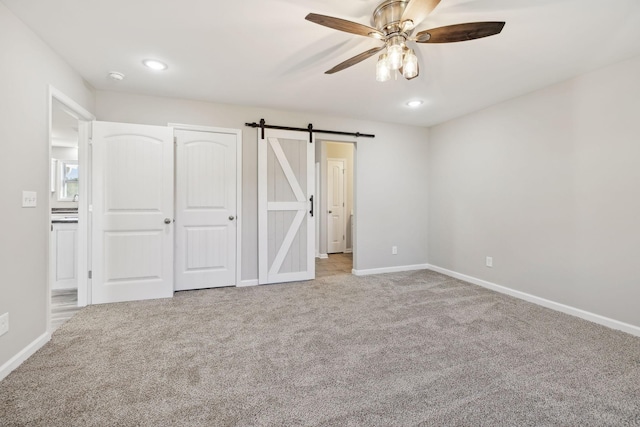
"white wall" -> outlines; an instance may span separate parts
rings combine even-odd
[[[429,145],[429,260],[431,264],[640,327],[640,120],[640,58],[635,58],[495,106],[432,128]],[[485,256],[493,256],[494,268],[485,268]]]
[[[426,162],[428,130],[424,128],[310,114],[289,112],[253,107],[245,107],[194,101],[98,91],[96,95],[96,114],[99,120],[157,125],[165,125],[170,122],[241,129],[243,133],[243,205],[242,280],[257,279],[257,130],[243,126],[247,122],[256,122],[263,118],[270,124],[305,128],[310,122],[316,128],[376,134],[375,139],[361,138],[357,140],[357,189],[358,232],[357,251],[354,263],[358,269],[365,269],[421,264],[427,262],[427,225],[425,219],[427,211],[427,196],[424,184],[427,180]],[[399,246],[399,254],[392,257],[390,248],[393,244]]]
[[[0,240],[0,314],[10,312],[10,332],[0,337],[0,367],[6,363],[46,333],[47,281],[47,268],[49,224],[48,202],[49,198],[49,157],[48,126],[49,83],[89,110],[93,109],[94,98],[92,90],[71,68],[20,21],[0,2],[0,95],[0,140],[2,145],[3,161],[0,170],[0,218],[2,225],[2,236]],[[22,190],[37,191],[38,207],[24,210],[21,204]]]

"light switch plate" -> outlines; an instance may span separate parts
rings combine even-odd
[[[22,196],[22,207],[36,207],[37,205],[37,193],[34,191],[23,191]]]

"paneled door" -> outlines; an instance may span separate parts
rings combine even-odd
[[[94,122],[92,142],[92,303],[102,303],[172,297],[173,291],[173,129],[166,127],[100,122]]]
[[[308,133],[265,129],[264,140],[258,135],[258,182],[259,284],[274,283],[313,279],[315,275],[314,251],[315,243],[315,220],[313,212],[315,180],[314,158],[315,150],[315,142],[310,143]]]
[[[208,132],[188,130],[176,130],[176,219],[175,290],[182,290],[206,288],[236,285],[237,209],[237,148],[239,132]]]
[[[346,159],[327,159],[327,184],[328,212],[327,217],[328,253],[344,253],[346,244],[345,201],[345,179],[344,175]]]

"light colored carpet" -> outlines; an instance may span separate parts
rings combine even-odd
[[[231,288],[178,293],[173,299],[95,306],[84,309],[58,330],[51,341],[0,384],[0,425],[11,426],[203,425],[212,426],[314,425],[444,426],[473,425],[496,426],[621,426],[640,425],[640,339],[509,297],[429,271],[362,277],[328,277],[310,282],[247,288]]]

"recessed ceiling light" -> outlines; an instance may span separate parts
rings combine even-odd
[[[146,59],[142,61],[143,65],[153,70],[160,71],[166,70],[168,67],[166,64],[160,61],[151,59]]]
[[[109,78],[115,81],[122,81],[124,78],[125,77],[123,73],[112,71],[114,72],[110,72],[108,75]]]
[[[414,100],[406,103],[407,106],[414,108],[421,106],[423,103],[423,101],[419,100]]]

